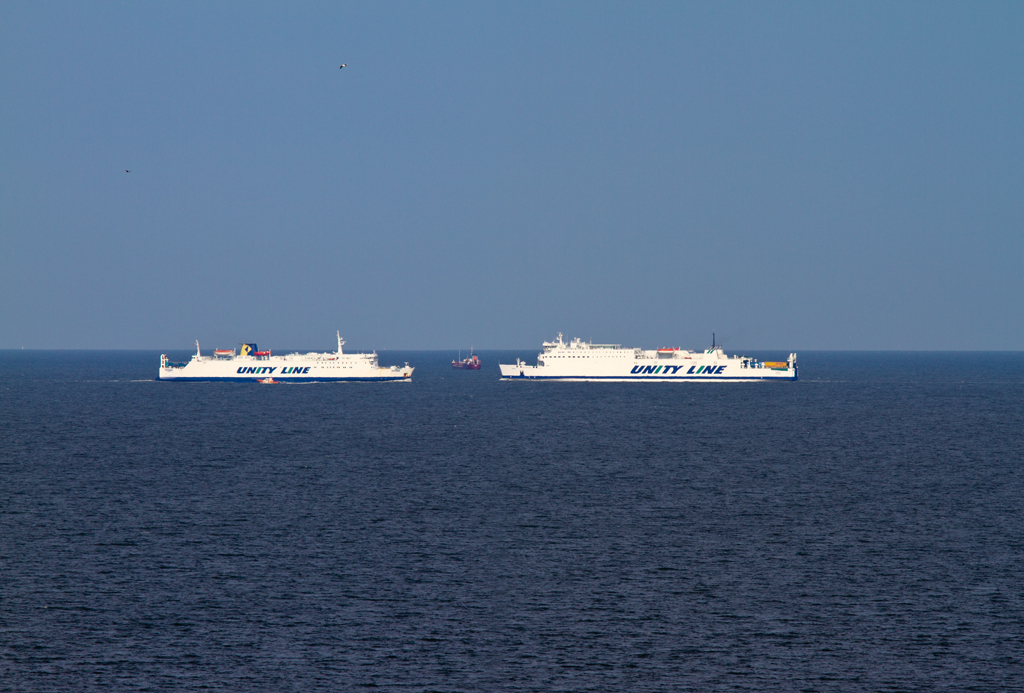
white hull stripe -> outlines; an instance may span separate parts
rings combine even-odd
[[[564,381],[575,381],[579,382],[588,381],[631,382],[705,382],[728,381],[732,382],[743,381],[798,381],[797,375],[787,376],[742,376],[672,377],[632,376],[567,376],[503,375],[501,380],[541,380]]]
[[[380,377],[343,377],[339,378],[326,376],[322,377],[285,377],[273,377],[274,383],[289,383],[302,382],[306,383],[319,382],[342,382],[353,381],[373,382],[392,381],[401,382],[406,381],[411,382],[411,377],[394,376]],[[161,377],[157,380],[168,382],[234,382],[257,383],[269,376],[255,377]]]

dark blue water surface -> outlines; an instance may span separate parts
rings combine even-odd
[[[383,364],[410,362],[417,367],[412,383],[279,385],[156,382],[156,352],[0,352],[0,689],[17,691],[160,690],[658,691],[662,690],[871,691],[1024,689],[1024,354],[806,353],[798,383],[708,384],[499,382],[497,353],[482,352],[483,371],[452,371],[453,353],[383,353]]]

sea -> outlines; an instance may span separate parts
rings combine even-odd
[[[0,351],[0,691],[1024,691],[1024,353],[804,352],[797,383],[577,383],[500,381],[496,364],[537,352],[481,352],[481,371],[453,371],[454,352],[381,352],[381,363],[415,365],[412,383],[237,384],[157,382],[159,352]],[[766,360],[786,353],[749,352]]]

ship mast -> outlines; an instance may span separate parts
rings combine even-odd
[[[338,332],[337,330],[338,350],[337,352],[339,356],[340,355],[342,354],[342,348],[345,343],[345,341],[341,339],[340,333],[340,329]]]

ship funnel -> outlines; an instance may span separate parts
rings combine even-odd
[[[241,356],[253,356],[258,351],[257,344],[253,343],[251,344],[242,344],[239,354]]]

